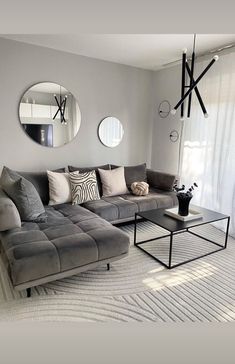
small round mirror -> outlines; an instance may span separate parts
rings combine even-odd
[[[170,105],[169,101],[165,100],[163,101],[159,104],[158,111],[158,113],[161,118],[166,118],[169,114],[171,109],[171,105]]]
[[[62,86],[58,84],[50,82],[43,82],[34,85],[25,92],[21,99],[19,107],[19,116],[21,124],[26,134],[33,140],[41,145],[49,147],[58,147],[68,143],[77,135],[81,121],[81,115],[79,107],[75,98],[69,91]]]
[[[121,123],[118,118],[112,117],[105,117],[107,118],[103,119],[99,125],[98,132],[99,138],[100,140],[105,146],[110,147],[115,147],[120,144],[121,141],[123,137],[124,132],[123,127]]]

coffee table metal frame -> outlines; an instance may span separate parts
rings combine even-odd
[[[137,232],[137,225],[138,221],[149,221],[154,224],[158,226],[157,222],[154,222],[142,216],[140,211],[139,213],[135,213],[134,234],[134,245],[148,255],[167,268],[170,269],[174,268],[193,261],[204,257],[225,249],[226,249],[227,245],[229,228],[230,218],[229,216],[223,215],[226,217],[216,219],[212,221],[202,222],[200,224],[200,220],[194,220],[195,225],[184,229],[179,231],[170,231],[165,226],[160,226],[171,233],[150,239],[138,242],[136,242]],[[187,232],[220,247],[219,249],[213,251],[176,264],[172,265],[172,257],[173,239],[174,235],[180,234]],[[218,243],[200,235],[190,230],[190,229],[195,227],[212,223],[220,220],[224,220],[227,219],[227,224],[224,242],[224,246]],[[170,239],[169,252],[168,265],[150,253],[142,247],[140,245],[148,242],[158,240],[167,237],[171,238]]]

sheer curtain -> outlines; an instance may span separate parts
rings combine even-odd
[[[199,104],[193,92],[193,101],[190,119],[185,118],[182,139],[181,182],[187,186],[196,181],[200,187],[194,191],[193,203],[231,216],[230,225],[230,235],[235,236],[235,53],[231,53],[226,55],[221,56],[218,61],[208,72],[199,84],[198,87],[206,107],[209,114],[209,118],[204,118]],[[208,63],[208,61],[197,63],[195,69],[195,79]],[[219,223],[218,227],[224,229],[224,223]]]

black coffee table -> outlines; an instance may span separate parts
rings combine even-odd
[[[187,221],[181,221],[169,216],[164,214],[164,209],[157,209],[141,212],[135,213],[134,240],[134,245],[140,249],[160,263],[169,269],[171,269],[181,265],[209,255],[224,249],[227,247],[228,234],[229,228],[230,217],[226,215],[210,210],[196,206],[191,206],[196,210],[202,213],[203,217],[195,220]],[[184,233],[187,232],[198,237],[218,246],[219,246],[219,249],[213,251],[196,257],[176,264],[172,265],[172,255],[173,237],[177,234]],[[221,220],[225,220],[223,219],[227,219],[227,225],[225,237],[224,245],[221,245],[216,242],[202,236],[190,230],[190,229],[198,226],[207,224]],[[144,249],[141,245],[148,242],[164,238],[166,237],[170,237],[169,256],[169,263],[167,264],[163,262]],[[145,220],[157,225],[163,228],[169,232],[169,234],[164,235],[154,238],[147,240],[136,242],[137,229],[137,224],[139,220]]]

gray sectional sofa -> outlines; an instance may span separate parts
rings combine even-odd
[[[34,184],[44,204],[48,218],[46,222],[22,222],[22,226],[0,232],[1,253],[7,265],[13,286],[18,290],[27,289],[29,295],[29,288],[38,285],[54,280],[60,279],[102,265],[107,265],[111,262],[125,257],[129,250],[129,237],[115,225],[133,220],[136,212],[157,208],[169,208],[176,204],[175,193],[171,191],[175,176],[150,170],[147,170],[147,181],[150,186],[150,193],[146,196],[136,196],[129,194],[120,196],[101,198],[100,200],[87,202],[82,205],[63,204],[51,206],[47,206],[49,197],[47,174],[42,172],[38,173],[19,173]],[[1,190],[0,195],[0,212],[2,204],[8,204],[7,200],[11,199]]]

